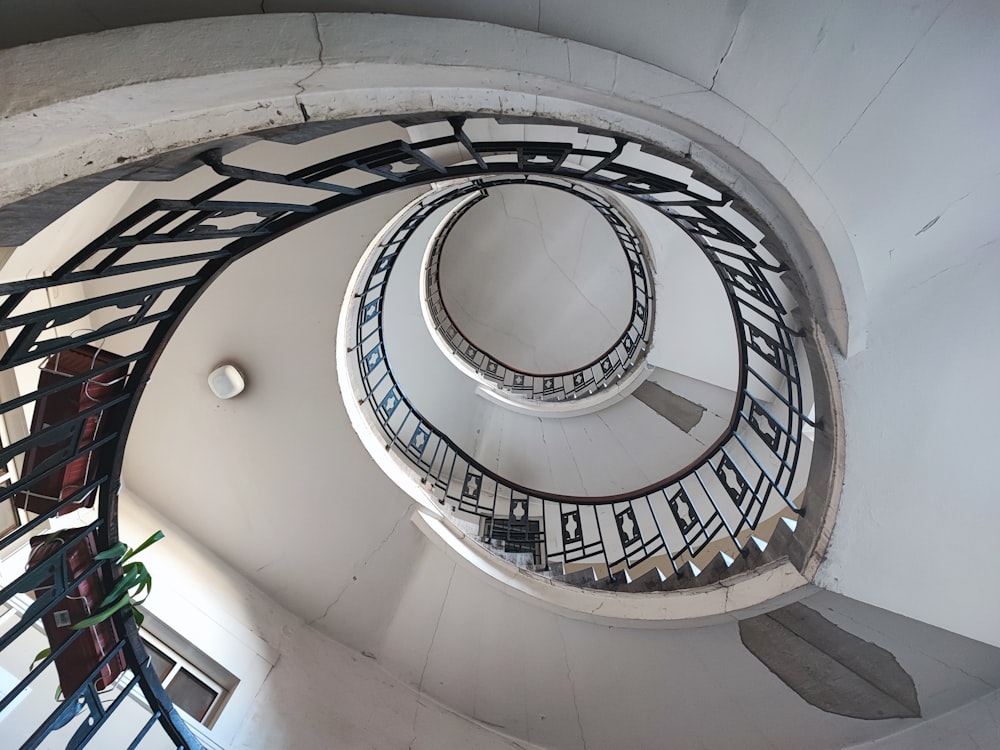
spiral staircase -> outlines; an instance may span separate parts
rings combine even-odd
[[[0,51],[13,75],[0,138],[6,181],[0,225],[10,249],[2,273],[5,499],[13,503],[84,460],[85,482],[61,493],[46,511],[21,506],[3,540],[3,688],[0,729],[21,747],[726,747],[964,747],[991,737],[999,670],[993,601],[940,594],[940,555],[924,565],[926,601],[903,597],[905,570],[890,564],[936,502],[917,490],[906,507],[868,491],[899,462],[865,460],[889,429],[875,402],[891,398],[872,363],[902,355],[886,321],[907,321],[884,301],[908,297],[864,250],[873,230],[849,199],[801,168],[779,106],[773,134],[724,97],[753,112],[728,76],[739,58],[776,77],[756,51],[772,10],[728,7],[675,18],[674,42],[703,21],[722,58],[701,71],[706,52],[649,64],[560,37],[451,20],[323,14],[185,21]],[[159,632],[201,648],[235,683],[214,728],[199,727],[171,704],[128,609],[114,615],[117,642],[75,691],[51,702],[57,652],[28,667],[41,622],[97,575],[115,583],[122,571],[109,561],[69,574],[69,545],[27,568],[28,538],[66,528],[108,550],[118,538],[135,539],[160,526],[168,539],[146,553],[159,581],[147,609]],[[550,32],[649,58],[649,39],[614,36],[646,15],[661,27],[677,10],[642,10],[589,35],[560,15]],[[52,425],[33,418],[48,398],[125,371],[120,394]],[[913,48],[897,57],[884,89],[939,23],[961,38],[978,8],[930,8],[911,12]],[[111,39],[120,45],[105,67],[40,92],[29,85],[47,69]],[[43,385],[37,371],[86,346],[110,357],[56,385]],[[236,361],[247,374],[247,393],[220,403],[203,379],[221,361]],[[812,54],[860,36],[861,21],[812,10],[820,29]],[[929,251],[900,273],[912,291],[944,274]],[[146,43],[172,51],[165,65],[120,72]],[[988,225],[975,238],[966,272],[990,264]],[[199,69],[209,39],[248,38]],[[992,576],[996,558],[977,544],[961,551]],[[109,691],[93,680],[116,658],[125,673]],[[928,324],[926,335],[966,355],[951,330]],[[924,387],[912,370],[899,370],[900,390]],[[29,451],[55,445],[59,454],[32,466]],[[929,521],[946,551],[951,528]],[[886,513],[899,520],[900,532],[880,529]],[[927,235],[958,199],[914,235]],[[872,11],[874,27],[894,14]],[[80,436],[97,416],[96,437]]]

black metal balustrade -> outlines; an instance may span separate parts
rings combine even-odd
[[[634,563],[661,550],[675,559],[698,551],[721,534],[735,541],[742,528],[754,526],[772,493],[796,509],[788,493],[799,458],[803,423],[802,384],[794,350],[795,329],[785,322],[786,313],[768,279],[783,270],[719,213],[730,199],[693,179],[681,181],[634,166],[629,157],[640,147],[615,137],[608,148],[581,148],[567,142],[473,140],[462,117],[455,116],[448,135],[416,143],[397,140],[329,158],[285,174],[228,165],[217,150],[201,155],[219,179],[188,200],[153,198],[76,251],[53,271],[0,283],[0,327],[9,342],[0,359],[0,373],[89,345],[102,346],[118,355],[60,383],[8,398],[0,407],[5,416],[120,367],[128,375],[115,397],[35,431],[0,449],[0,463],[17,462],[39,444],[58,449],[0,492],[1,503],[85,458],[88,472],[84,484],[1,538],[0,550],[15,550],[59,512],[97,493],[97,519],[91,526],[99,552],[118,542],[117,513],[119,481],[126,440],[142,392],[165,345],[199,296],[233,261],[314,219],[392,190],[443,180],[518,174],[576,180],[641,200],[684,229],[703,249],[725,284],[735,318],[742,360],[738,403],[728,434],[691,468],[652,487],[615,498],[571,498],[548,495],[512,484],[480,467],[419,416],[391,375],[380,336],[382,290],[398,245],[383,245],[360,291],[357,356],[368,390],[365,396],[392,446],[420,468],[442,501],[481,516],[508,520],[507,529],[536,520],[547,560],[603,560],[611,567]],[[80,706],[70,747],[82,746],[98,733],[131,692],[141,691],[153,712],[133,746],[157,724],[179,748],[199,748],[154,675],[131,614],[125,609],[112,617],[118,639],[112,647],[124,655],[128,675],[114,698],[99,694],[92,681],[101,665],[49,715],[24,747],[36,747]],[[67,572],[67,547],[8,583],[0,594],[5,604],[51,578],[53,583],[0,638],[2,650],[97,571],[110,586],[120,581],[121,571],[112,561],[99,562],[72,579]],[[53,653],[0,701],[0,710],[12,703],[58,655]],[[459,163],[443,164],[431,155],[440,146],[458,147],[467,157]],[[782,406],[778,414],[764,406],[748,382],[770,390]],[[246,185],[267,186],[273,201],[245,200]],[[102,427],[95,440],[82,439],[87,419],[99,415]],[[317,200],[303,203],[300,190],[284,202],[285,187],[314,189]]]
[[[618,383],[623,375],[642,362],[651,339],[654,314],[654,292],[648,258],[640,238],[620,211],[600,195],[577,184],[526,177],[515,179],[480,179],[483,192],[463,204],[447,218],[434,238],[424,271],[426,300],[434,323],[435,331],[456,358],[472,372],[492,386],[522,398],[543,401],[563,401],[593,394]],[[615,233],[629,268],[631,284],[630,318],[622,332],[608,350],[593,360],[571,370],[551,373],[534,373],[511,366],[494,356],[466,337],[449,313],[440,288],[440,261],[442,251],[453,227],[476,203],[486,197],[489,187],[507,184],[544,186],[565,191],[589,204],[604,218]]]
[[[692,197],[712,192],[692,178],[687,185],[615,163],[625,144],[618,140],[616,149],[586,170],[582,164],[595,153],[567,145],[559,150],[548,144],[468,144],[471,153],[483,156],[507,149],[517,154],[518,167],[533,163],[525,154],[544,155],[555,175],[593,183],[646,202],[686,232],[700,246],[716,270],[728,296],[736,328],[740,375],[735,406],[726,432],[690,465],[650,486],[609,497],[566,496],[525,487],[483,466],[429,422],[407,398],[404,386],[396,380],[382,337],[382,312],[387,283],[398,256],[417,227],[446,202],[442,195],[418,206],[388,234],[370,260],[364,283],[357,289],[354,349],[364,391],[359,396],[391,448],[414,467],[441,503],[458,512],[484,518],[494,539],[492,520],[501,519],[523,547],[530,535],[537,562],[597,564],[612,576],[657,555],[668,559],[675,572],[718,539],[729,540],[729,551],[740,552],[748,542],[746,531],[756,529],[772,496],[796,513],[802,511],[790,491],[800,456],[803,424],[814,424],[804,413],[802,381],[794,341],[803,334],[786,320],[789,314],[772,284],[786,269],[714,208],[730,201],[727,196],[699,201]],[[477,368],[491,363],[487,355],[466,350]],[[650,313],[637,301],[637,317]]]

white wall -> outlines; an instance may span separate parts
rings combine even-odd
[[[868,354],[843,366],[850,467],[840,514],[854,535],[835,538],[823,580],[847,592],[900,608],[918,608],[928,620],[984,637],[997,632],[994,587],[996,558],[983,535],[1000,521],[989,469],[994,460],[986,425],[993,424],[993,390],[985,380],[996,364],[988,332],[968,333],[962,325],[996,318],[994,306],[977,297],[997,270],[987,259],[996,236],[997,158],[992,125],[997,119],[995,72],[1000,66],[995,36],[997,6],[989,0],[917,3],[904,10],[863,2],[840,4],[733,3],[699,7],[642,4],[626,17],[615,4],[595,5],[582,14],[555,0],[498,14],[505,22],[570,36],[636,56],[685,75],[700,85],[682,89],[663,73],[634,88],[638,64],[608,53],[601,69],[580,70],[581,48],[553,40],[548,62],[566,68],[576,61],[576,81],[661,95],[673,112],[725,112],[723,136],[768,164],[774,178],[808,201],[807,209],[832,249],[857,248],[836,261],[850,301],[872,297],[874,343]],[[936,406],[931,414],[916,411],[937,394],[957,400],[966,414]],[[331,627],[356,633],[363,627],[347,613]],[[437,54],[470,57],[464,46],[440,44]],[[750,116],[734,116],[714,95],[725,96]],[[890,553],[885,546],[888,532],[904,546]],[[520,37],[509,35],[496,49],[514,49]],[[381,530],[383,504],[377,502],[372,520]],[[930,332],[912,327],[911,318],[932,323]],[[865,278],[850,276],[851,262],[865,268]],[[956,260],[970,261],[965,271],[947,271]],[[907,286],[917,287],[911,301],[898,297]],[[393,59],[406,59],[406,51],[392,44]],[[256,124],[264,127],[270,115],[265,108]],[[860,523],[871,512],[879,523]],[[868,313],[852,308],[852,321]],[[447,12],[428,5],[420,12]],[[408,31],[423,27],[407,19]]]
[[[649,362],[662,363],[687,376],[674,377],[666,387],[714,410],[691,435],[631,397],[592,413],[557,419],[511,411],[475,394],[476,381],[457,368],[436,345],[421,314],[419,276],[426,243],[446,209],[434,214],[418,229],[397,260],[387,288],[383,319],[385,346],[396,377],[409,400],[421,414],[479,462],[512,481],[543,491],[594,496],[616,494],[652,484],[689,464],[719,436],[731,413],[733,396],[723,390],[735,388],[737,357],[733,319],[720,281],[704,255],[682,231],[649,208],[635,205],[635,214],[650,242],[656,268],[656,313]],[[550,188],[535,188],[527,196],[510,186],[496,189],[492,204],[480,203],[457,224],[445,253],[455,253],[452,287],[467,279],[469,299],[500,294],[537,315],[545,307],[534,299],[533,279],[508,288],[488,290],[497,274],[473,272],[485,255],[504,253],[505,227],[527,222],[537,229],[539,218],[553,209],[551,194],[577,204],[581,202]],[[548,236],[549,248],[535,247],[537,253],[581,254],[576,263],[559,258],[584,286],[596,281],[584,267],[592,263],[599,277],[607,275],[607,261],[584,255],[584,245],[563,245],[555,251],[556,239]],[[585,305],[588,297],[564,287],[545,291],[557,301],[566,298],[571,310]],[[500,244],[479,238],[478,216],[494,216],[483,231]],[[550,128],[549,137],[569,139],[570,128]],[[520,257],[514,254],[492,261],[500,270]],[[485,328],[478,334],[500,344],[496,330]],[[576,351],[569,338],[558,356],[565,357]],[[262,267],[254,257],[242,261],[248,271]],[[547,236],[568,228],[548,222]],[[539,215],[530,197],[536,195],[544,202]],[[477,257],[457,259],[470,245]],[[502,331],[510,333],[515,319],[505,319]],[[483,308],[494,309],[501,303],[492,298]],[[587,252],[595,253],[607,247],[587,245]],[[522,343],[530,339],[522,331],[517,337]],[[605,223],[591,208],[584,211]],[[498,209],[505,205],[512,218]]]
[[[164,530],[165,538],[144,552],[141,557],[154,577],[154,588],[145,606],[152,615],[209,656],[240,680],[211,734],[225,745],[232,741],[254,703],[254,699],[270,671],[280,658],[278,649],[285,627],[298,621],[205,548],[192,543],[190,537],[125,489],[120,498],[120,537],[135,546],[158,529]]]
[[[18,248],[1,268],[0,281],[9,282],[50,274],[85,244],[113,224],[122,206],[128,204],[135,187],[133,183],[112,183],[92,196],[86,203],[76,206]],[[68,284],[30,292],[18,306],[16,314],[25,314],[46,308],[60,306],[85,299],[88,295],[81,284]],[[41,333],[38,339],[43,340],[64,336],[77,336],[89,333],[98,325],[89,314],[55,326]],[[40,360],[15,367],[13,371],[20,393],[29,393],[38,388]],[[21,329],[17,328],[3,332],[8,344],[13,343]],[[34,404],[22,407],[28,425],[31,421]]]
[[[440,292],[454,322],[467,338],[500,361],[532,373],[555,373],[569,371],[596,360],[615,344],[630,323],[632,290],[629,263],[613,230],[597,210],[576,197],[556,189],[537,186],[506,185],[490,188],[488,197],[470,209],[452,228],[440,254]]]
[[[505,594],[430,547],[407,568],[407,585],[387,624],[376,621],[360,607],[339,607],[328,623],[335,633],[346,623],[363,637],[366,649],[393,673],[462,713],[549,748],[661,748],[665,737],[676,747],[725,747],[734,743],[753,749],[839,748],[916,724],[917,720],[862,721],[826,714],[801,700],[743,648],[733,620],[709,627],[678,629],[615,628],[558,616]],[[891,651],[915,681],[924,716],[933,717],[994,690],[1000,682],[1000,651],[911,620],[822,591],[804,602],[844,629]],[[359,602],[371,587],[361,582],[353,594]]]
[[[1000,692],[994,692],[931,721],[925,722],[882,739],[856,745],[847,750],[938,750],[942,748],[949,750],[980,750],[1000,746]]]
[[[461,747],[485,750],[516,747],[513,743],[489,729],[453,713],[417,693],[379,667],[373,660],[317,632],[260,590],[128,491],[121,498],[121,536],[136,544],[159,527],[167,536],[141,555],[154,577],[154,588],[146,606],[150,612],[241,680],[209,737],[228,749],[266,747],[372,749]]]
[[[870,349],[848,361],[842,370],[848,434],[848,457],[844,496],[825,565],[821,568],[819,582],[826,587],[997,645],[1000,641],[1000,597],[994,596],[998,561],[995,534],[999,493],[993,475],[1000,406],[996,398],[996,374],[1000,361],[1000,301],[994,285],[1000,276],[1000,260],[995,245],[960,254],[954,267],[910,288],[901,288],[872,321]]]
[[[734,392],[738,383],[738,346],[732,313],[721,282],[705,255],[686,234],[651,208],[637,201],[627,201],[626,204],[649,239],[655,263],[656,312],[653,344],[647,356],[648,362],[658,367]]]

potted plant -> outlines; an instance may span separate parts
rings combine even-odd
[[[70,695],[78,689],[121,639],[112,619],[112,614],[130,606],[137,623],[141,625],[143,614],[137,608],[148,597],[152,584],[152,578],[144,563],[131,559],[137,554],[164,537],[159,530],[134,549],[121,542],[102,552],[96,550],[96,534],[92,530],[76,542],[72,541],[83,529],[65,529],[43,537],[30,539],[32,549],[28,568],[38,565],[58,552],[69,542],[74,545],[65,553],[67,580],[75,580],[96,562],[110,560],[121,566],[122,575],[112,587],[103,572],[103,567],[85,578],[41,619],[50,645],[36,656],[35,663],[49,656],[79,631],[84,631],[55,660],[62,695]],[[93,680],[98,691],[108,688],[127,667],[123,651],[119,650]],[[34,591],[40,597],[54,584],[52,578]]]

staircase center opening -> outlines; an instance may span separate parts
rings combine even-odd
[[[537,373],[566,372],[596,359],[613,346],[630,323],[634,294],[628,261],[612,228],[595,208],[574,195],[545,186],[513,184],[489,187],[488,195],[454,224],[442,248],[439,272],[440,295],[451,319],[467,339],[496,359],[522,371]]]

